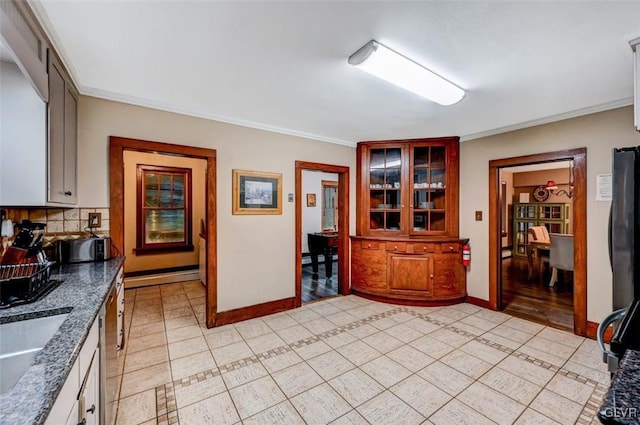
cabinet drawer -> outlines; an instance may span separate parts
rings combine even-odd
[[[403,242],[386,242],[385,247],[386,251],[402,252],[406,252],[407,248],[407,244]]]
[[[361,248],[364,249],[378,250],[380,247],[380,242],[378,241],[368,241],[364,240],[362,241],[361,242]]]
[[[459,251],[459,244],[457,243],[442,243],[440,247],[441,249],[441,253],[445,254],[450,253],[458,253]]]
[[[431,253],[435,252],[435,244],[431,243],[415,243],[414,246],[414,252],[417,253]]]
[[[79,370],[80,374],[83,378],[91,363],[92,358],[95,350],[98,345],[99,337],[99,321],[100,320],[96,319],[93,324],[84,343],[78,356]]]

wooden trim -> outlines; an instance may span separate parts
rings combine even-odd
[[[295,286],[296,290],[295,307],[300,307],[302,303],[302,211],[303,207],[302,190],[302,170],[318,171],[338,174],[338,261],[338,293],[345,295],[350,294],[349,277],[349,183],[349,167],[343,166],[302,161],[295,161]]]
[[[588,321],[586,328],[586,337],[592,339],[597,339],[597,331],[599,323]],[[609,326],[606,330],[604,336],[605,343],[609,343],[613,335],[613,327]]]
[[[216,319],[215,326],[220,326],[263,316],[288,310],[295,308],[296,298],[292,297],[239,308],[218,313]]]
[[[430,307],[447,306],[459,304],[465,301],[465,296],[450,299],[438,300],[417,300],[397,298],[393,298],[387,295],[377,295],[353,289],[350,291],[355,295],[360,296],[360,297],[387,304],[391,304],[412,306],[421,307]]]
[[[489,301],[474,297],[468,296],[466,298],[466,302],[470,304],[489,309],[493,309]]]
[[[173,144],[110,136],[109,141],[110,230],[110,235],[113,243],[124,252],[124,169],[123,156],[125,150],[154,153],[178,155],[187,157],[205,159],[207,163],[205,193],[206,191],[206,215],[207,237],[206,241],[207,263],[206,269],[207,285],[205,307],[207,328],[213,327],[216,321],[217,303],[217,221],[216,198],[217,194],[216,181],[216,150]]]
[[[574,334],[585,336],[587,332],[587,235],[586,192],[587,188],[586,175],[586,148],[574,149],[493,160],[489,162],[489,303],[492,309],[497,310],[501,309],[501,290],[500,286],[501,266],[501,257],[500,252],[501,236],[498,213],[500,208],[499,187],[500,183],[499,170],[504,167],[571,160],[574,162],[574,192],[572,200],[572,218],[574,238]]]

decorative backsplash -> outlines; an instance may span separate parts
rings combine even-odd
[[[75,239],[89,236],[89,213],[96,213],[100,214],[100,226],[93,229],[94,233],[99,236],[109,236],[109,208],[71,208],[67,209],[55,208],[4,208],[0,207],[0,209],[6,209],[7,217],[17,224],[26,219],[36,222],[46,224],[45,235],[45,241],[50,243],[60,239]]]

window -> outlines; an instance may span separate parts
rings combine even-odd
[[[136,254],[193,250],[192,240],[191,183],[191,169],[137,164],[137,233]]]
[[[337,195],[338,185],[338,181],[330,181],[322,180],[322,228],[323,232],[332,231],[338,231],[338,200]]]

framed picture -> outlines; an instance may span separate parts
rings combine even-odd
[[[232,212],[234,215],[265,214],[277,215],[282,214],[282,174],[239,170],[233,170],[233,193]]]
[[[315,207],[316,205],[316,194],[312,193],[310,193],[306,195],[307,199],[307,207]]]

